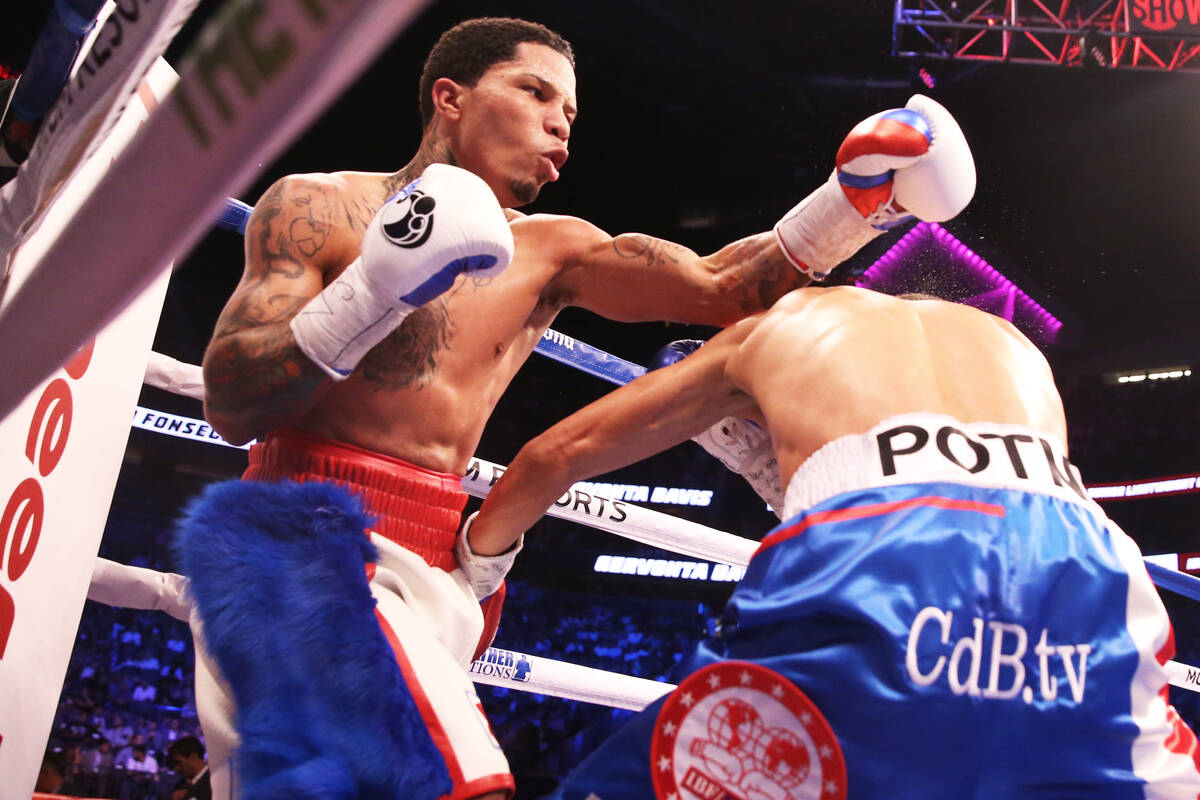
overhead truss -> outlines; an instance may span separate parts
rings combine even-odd
[[[892,53],[897,56],[953,60],[1185,72],[1200,72],[1200,0],[936,0],[895,0]]]

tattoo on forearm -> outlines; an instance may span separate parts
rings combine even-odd
[[[613,239],[613,246],[616,253],[623,258],[632,259],[644,259],[647,266],[657,266],[669,261],[679,263],[679,255],[687,252],[687,248],[667,241],[640,234],[623,234]]]
[[[455,326],[443,300],[439,299],[430,302],[414,311],[403,324],[367,353],[359,365],[361,376],[381,390],[419,389],[430,382],[437,368],[439,353],[447,347]]]
[[[294,295],[276,294],[263,297],[259,289],[263,283],[259,282],[239,292],[232,298],[217,324],[214,334],[214,339],[247,330],[289,321],[308,301],[307,297]]]
[[[270,397],[269,417],[273,420],[285,419],[308,408],[316,391],[326,377],[297,347],[286,325],[276,324],[257,328],[240,335],[215,338],[205,359],[206,400],[210,411],[230,419],[246,418],[248,411],[257,408],[260,401]],[[268,421],[260,419],[260,425],[269,425]]]
[[[726,291],[734,292],[741,296],[741,307],[749,314],[768,308],[784,294],[807,283],[807,278],[779,256],[772,256],[770,251],[763,246],[771,241],[758,235],[730,243],[717,254],[716,260],[722,265],[721,282]]]

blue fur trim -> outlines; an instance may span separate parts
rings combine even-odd
[[[441,797],[453,789],[443,758],[434,745],[374,614],[375,602],[367,586],[363,564],[378,557],[363,531],[371,523],[354,494],[329,483],[271,483],[231,481],[212,485],[188,507],[177,531],[176,552],[204,625],[206,644],[233,692],[238,710],[236,725],[241,741],[234,763],[245,800],[370,798],[414,800]]]

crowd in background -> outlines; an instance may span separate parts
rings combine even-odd
[[[169,747],[183,737],[195,736],[203,740],[194,705],[193,682],[194,653],[189,625],[158,612],[120,609],[89,602],[82,618],[48,747],[65,780],[58,793],[129,800],[169,798],[180,777],[170,768]]]

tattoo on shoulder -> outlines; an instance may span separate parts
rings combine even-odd
[[[342,202],[342,208],[345,218],[345,223],[360,239],[365,233],[370,222],[381,205],[381,201],[372,202],[366,198],[356,197]]]
[[[294,279],[301,277],[303,272],[302,258],[311,258],[318,254],[326,244],[332,227],[332,189],[313,182],[303,181],[277,182],[259,201],[250,227],[246,232],[248,252],[262,263],[266,272]]]
[[[376,385],[378,390],[420,389],[431,380],[437,368],[439,355],[448,345],[454,326],[443,299],[430,302],[414,311],[400,326],[377,345],[360,361],[359,372],[364,379]]]
[[[647,266],[655,266],[663,264],[669,261],[678,263],[680,254],[686,252],[686,248],[677,244],[645,235],[639,234],[623,234],[613,239],[613,246],[616,253],[623,258],[632,259],[644,259]]]

